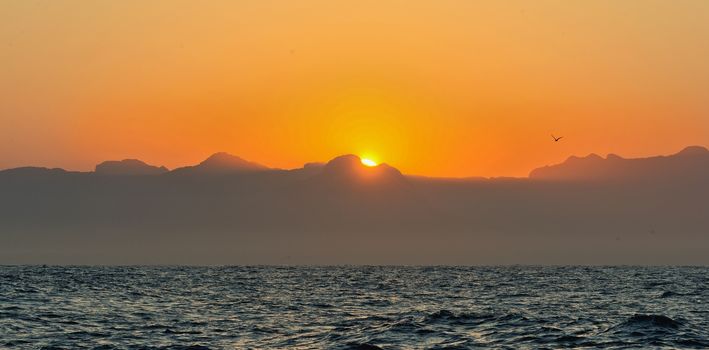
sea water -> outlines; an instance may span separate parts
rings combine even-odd
[[[198,267],[164,266],[95,267],[1,266],[0,271],[0,348],[39,349],[449,349],[668,348],[709,348],[709,268],[705,267],[272,267]]]

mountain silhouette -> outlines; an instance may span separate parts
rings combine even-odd
[[[102,175],[152,175],[165,173],[169,171],[166,167],[162,166],[160,167],[149,165],[137,159],[127,159],[119,161],[105,161],[95,166],[95,173]]]
[[[709,264],[709,216],[706,212],[706,200],[709,196],[709,151],[696,145],[671,156],[627,159],[616,155],[573,157],[558,165],[533,170],[529,178],[477,178],[455,179],[409,176],[386,164],[367,168],[356,155],[344,155],[323,163],[309,163],[295,170],[274,169],[219,152],[199,164],[167,172],[136,160],[101,163],[95,172],[72,172],[59,169],[28,167],[0,171],[0,263],[121,264],[595,264]],[[131,174],[136,176],[96,176],[103,174]]]
[[[673,155],[644,158],[626,159],[614,154],[609,154],[605,159],[595,154],[591,154],[581,158],[573,156],[568,158],[564,163],[535,169],[530,172],[529,178],[536,180],[567,181],[606,181],[610,180],[617,181],[635,179],[653,180],[671,178],[699,178],[709,176],[709,149],[699,146],[690,146]]]
[[[219,175],[239,173],[257,172],[270,170],[270,168],[257,163],[245,160],[243,158],[223,152],[219,152],[212,155],[197,165],[174,169],[171,173],[178,174],[204,174]]]
[[[316,179],[322,181],[326,181],[364,183],[388,183],[404,181],[406,179],[399,170],[384,163],[373,166],[367,166],[362,163],[361,158],[355,155],[350,154],[337,157],[326,163],[323,167],[320,176]]]
[[[28,166],[26,167],[22,167],[0,170],[0,174],[2,175],[19,177],[26,176],[31,177],[36,176],[59,175],[69,173],[65,170],[60,168],[54,168],[38,167]]]
[[[677,152],[676,156],[694,156],[705,157],[709,155],[709,151],[706,147],[700,146],[688,146],[678,153]]]

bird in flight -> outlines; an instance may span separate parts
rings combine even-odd
[[[560,141],[563,137],[564,136],[557,137],[559,138],[555,137],[553,134],[551,135],[554,141],[555,142],[556,142]]]

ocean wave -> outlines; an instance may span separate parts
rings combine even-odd
[[[652,328],[673,329],[677,329],[681,327],[682,323],[671,318],[663,315],[655,315],[635,314],[617,327],[618,328],[634,328],[647,329]]]
[[[342,348],[341,350],[384,350],[380,347],[367,343],[363,343],[359,344],[355,343],[356,344],[349,344]]]
[[[239,267],[65,267],[1,266],[0,275],[22,277],[0,285],[0,348],[193,350],[222,349],[332,349],[336,350],[522,348],[602,348],[606,349],[649,348],[709,348],[709,312],[703,300],[709,300],[709,290],[701,287],[709,268],[499,267]],[[383,280],[389,288],[381,288]]]
[[[457,313],[444,309],[442,309],[426,316],[424,322],[430,324],[440,323],[442,322],[461,325],[468,324],[477,324],[495,319],[495,316],[487,314],[478,314],[461,312]]]

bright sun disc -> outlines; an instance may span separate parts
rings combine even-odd
[[[362,158],[364,159],[361,159],[362,164],[366,165],[364,166],[373,167],[377,165],[377,163],[376,162],[370,159]]]

